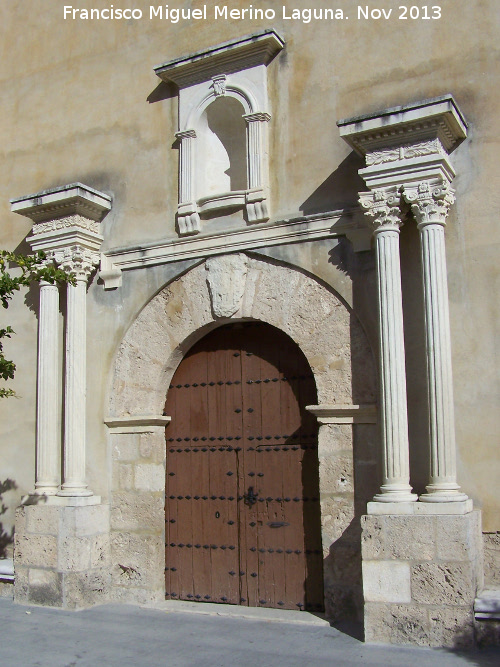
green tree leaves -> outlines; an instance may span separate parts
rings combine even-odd
[[[34,255],[30,256],[15,253],[5,250],[0,250],[0,301],[3,308],[7,309],[14,294],[22,287],[28,287],[35,282],[45,281],[52,284],[59,283],[68,283],[75,285],[75,277],[56,267],[47,257],[44,252],[40,251]],[[13,379],[16,369],[15,362],[4,357],[4,339],[9,338],[15,333],[11,326],[7,326],[0,329],[0,378],[4,380]],[[15,396],[15,392],[9,388],[0,387],[0,398]],[[15,275],[9,274],[10,269],[16,269]]]

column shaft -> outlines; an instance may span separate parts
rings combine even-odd
[[[428,493],[421,496],[420,500],[428,502],[461,501],[468,497],[459,491],[459,487],[456,481],[456,454],[450,332],[444,228],[444,224],[419,224],[422,262],[425,315],[430,434],[430,484],[426,487]]]
[[[378,285],[379,321],[379,348],[381,391],[381,415],[383,474],[383,482],[379,493],[374,497],[374,501],[391,502],[416,501],[417,496],[411,493],[411,487],[409,483],[409,455],[404,342],[399,244],[399,229],[394,226],[387,227],[381,226],[375,232],[376,261]]]
[[[186,203],[194,201],[195,198],[193,189],[194,183],[194,141],[196,134],[192,129],[184,132],[180,132],[176,135],[180,142],[179,180],[179,203]]]
[[[60,461],[59,457],[60,445],[58,416],[59,398],[59,374],[58,351],[59,338],[58,330],[59,294],[58,286],[43,281],[40,286],[40,303],[38,333],[38,364],[37,387],[37,433],[35,494],[42,495],[53,495],[57,493],[60,477]]]
[[[264,184],[263,161],[266,143],[265,133],[267,130],[267,124],[271,118],[269,114],[262,112],[258,112],[244,116],[247,126],[247,170],[248,190],[261,189]]]
[[[261,129],[261,121],[255,120],[247,121],[247,144],[248,158],[247,162],[248,178],[248,189],[260,188],[262,184],[260,147],[261,141],[260,135]]]
[[[86,457],[85,453],[86,433],[86,278],[77,277],[76,286],[68,285],[67,292],[66,352],[65,393],[64,481],[59,495],[68,496],[87,496],[92,495],[85,482],[85,475]]]

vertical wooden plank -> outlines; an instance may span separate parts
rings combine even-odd
[[[229,329],[225,327],[216,332],[216,339],[214,344],[210,346],[208,374],[210,378],[212,400],[209,413],[210,430],[209,483],[209,500],[211,528],[210,537],[210,557],[213,601],[232,602],[237,601],[236,573],[231,576],[230,572],[235,572],[238,565],[238,543],[232,540],[237,536],[237,530],[230,527],[237,525],[227,523],[236,519],[231,518],[235,511],[229,505],[236,502],[236,487],[235,451],[232,443],[235,436],[233,432],[235,425],[232,416],[232,404],[233,382],[239,378],[233,376],[233,361]],[[228,501],[229,495],[234,500]]]
[[[173,461],[175,453],[174,445],[175,441],[176,405],[176,391],[174,386],[170,384],[165,405],[165,413],[172,417],[172,421],[166,426],[165,432],[166,444],[166,471],[165,494],[165,587],[166,597],[170,597],[171,585],[171,570],[170,553],[168,546],[169,542],[174,539],[171,537],[173,525],[177,518],[174,509],[173,502],[169,500],[170,488],[168,472],[169,468]]]
[[[189,600],[201,600],[207,593],[207,583],[205,574],[203,546],[204,542],[204,513],[203,496],[206,490],[206,471],[205,458],[206,454],[203,449],[207,441],[208,419],[207,356],[203,346],[197,345],[193,351],[192,358],[194,362],[190,375],[191,383],[189,407],[191,428],[190,437],[191,456],[190,462],[191,488],[188,494],[192,497],[188,500],[191,506],[191,539],[189,543],[192,556],[192,579],[191,590],[188,596]]]
[[[224,572],[226,579],[225,586],[227,601],[236,604],[240,604],[239,549],[238,500],[238,459],[243,449],[242,381],[241,354],[240,342],[241,336],[241,327],[227,327],[227,350],[226,415],[227,438],[226,443],[227,448],[221,468],[225,482],[225,508],[223,520],[224,535],[223,539],[227,548],[225,552]]]
[[[281,348],[280,365],[284,376],[287,380],[282,386],[282,429],[287,436],[286,445],[284,471],[286,492],[285,498],[287,529],[285,542],[286,580],[286,607],[295,610],[303,608],[305,597],[305,560],[303,534],[304,530],[303,517],[301,452],[300,447],[300,431],[301,419],[298,401],[298,377],[300,364],[296,348],[292,347],[291,343],[288,339],[282,341]]]
[[[193,374],[196,367],[196,357],[188,354],[182,365],[182,369],[176,381],[177,385],[182,384],[181,388],[177,386],[177,412],[176,445],[176,467],[167,469],[167,477],[171,480],[174,491],[173,495],[177,496],[177,521],[176,526],[177,538],[171,542],[175,544],[172,548],[177,554],[177,572],[178,590],[174,591],[178,599],[189,599],[193,592],[192,551],[186,545],[193,542],[190,492],[192,487],[191,467],[191,444],[192,416],[191,411]]]
[[[262,500],[261,478],[250,474],[260,470],[261,460],[256,450],[262,439],[262,424],[260,386],[261,379],[260,360],[258,353],[258,328],[251,323],[243,328],[241,343],[242,386],[243,390],[242,399],[243,431],[244,439],[243,450],[239,459],[239,504],[240,544],[240,583],[241,587],[240,604],[251,606],[259,606],[259,554],[258,550],[259,510]],[[258,497],[252,502],[250,493]]]
[[[283,497],[283,466],[281,446],[281,426],[280,377],[279,364],[280,346],[276,346],[274,336],[266,335],[264,326],[260,339],[261,369],[262,382],[260,386],[261,392],[262,430],[265,467],[262,478],[265,501],[260,505],[261,517],[261,525],[259,539],[259,592],[260,604],[272,607],[279,607],[278,602],[283,602],[282,597],[285,581],[284,571],[279,567],[279,555],[281,528],[273,528],[272,526],[284,521],[282,502],[276,499]]]

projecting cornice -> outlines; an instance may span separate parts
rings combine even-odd
[[[99,251],[103,239],[101,235],[100,222],[111,208],[112,197],[81,183],[72,183],[11,200],[11,210],[34,221],[31,236],[27,239],[33,251],[56,252],[64,254],[65,261],[76,253],[80,256],[90,253],[89,260],[93,266],[97,260],[93,255]],[[61,254],[56,261],[64,261]]]
[[[284,46],[285,42],[275,31],[270,29],[258,32],[246,37],[229,41],[205,50],[196,52],[188,56],[175,59],[153,68],[158,77],[165,81],[172,81],[181,88],[203,81],[207,81],[212,77],[222,73],[227,74],[260,65],[267,65]]]
[[[79,215],[94,221],[100,221],[111,208],[112,200],[111,196],[94,189],[81,183],[74,183],[45,190],[38,193],[12,199],[10,201],[12,211],[29,218],[38,223],[50,221],[72,215]]]
[[[452,95],[447,94],[442,96],[384,110],[370,114],[344,119],[337,122],[341,137],[355,150],[363,156],[384,148],[398,147],[402,149],[404,158],[404,148],[438,139],[440,143],[449,155],[467,136],[467,123]]]

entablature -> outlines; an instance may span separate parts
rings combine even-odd
[[[239,229],[178,239],[169,239],[164,242],[144,245],[138,247],[110,249],[101,255],[101,267],[100,278],[104,281],[104,289],[113,289],[121,286],[121,275],[123,270],[130,270],[186,260],[194,260],[216,255],[247,251],[266,247],[346,236],[351,240],[355,251],[370,250],[370,235],[364,222],[362,211],[357,207],[273,222],[273,224],[259,224]]]

